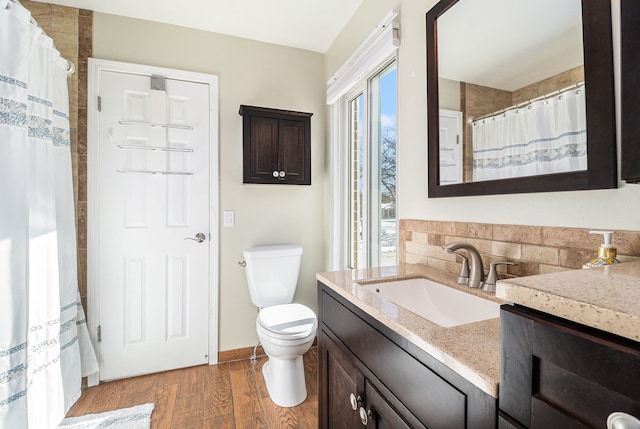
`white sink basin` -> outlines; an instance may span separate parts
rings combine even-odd
[[[384,298],[410,311],[443,327],[451,327],[499,317],[499,310],[500,304],[423,278],[361,285],[363,288],[378,294]]]

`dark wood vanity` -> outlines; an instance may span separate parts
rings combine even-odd
[[[495,428],[497,424],[497,399],[484,392],[466,379],[361,309],[347,301],[329,287],[319,281],[318,285],[319,323],[319,427],[325,429],[357,428],[362,427],[383,429],[414,428],[444,429],[483,428]]]
[[[411,264],[383,269],[352,270],[318,274],[319,427],[323,429],[344,428],[490,428],[495,429],[606,428],[608,418],[614,411],[640,417],[640,287],[640,262],[627,262],[607,269],[574,270],[535,276],[520,277],[499,282],[495,299],[502,299],[500,318],[448,328],[442,327],[363,290],[361,285],[420,275],[447,284],[450,273]]]
[[[501,310],[501,372],[499,406],[499,429],[518,428],[564,428],[606,428],[608,415],[617,411],[640,417],[640,344],[633,341],[520,306],[504,305]]]

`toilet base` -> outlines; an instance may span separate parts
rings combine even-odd
[[[307,395],[303,362],[302,355],[292,359],[281,359],[270,357],[268,361],[263,365],[262,370],[263,375],[268,392],[271,399],[275,404],[281,407],[292,407],[298,405],[304,401]]]

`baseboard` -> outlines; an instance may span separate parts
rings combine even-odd
[[[253,353],[253,347],[246,347],[248,348],[234,349],[235,350],[222,351],[218,353],[218,363],[230,362],[249,359]],[[262,347],[263,346],[258,346],[256,350],[256,357],[266,356]],[[315,347],[317,344],[317,336],[314,340],[312,347]]]
[[[245,360],[249,359],[253,353],[253,347],[246,347],[248,348],[234,349],[235,350],[222,351],[218,353],[218,363],[230,362],[234,361]],[[256,357],[265,356],[262,346],[258,346],[256,350]]]

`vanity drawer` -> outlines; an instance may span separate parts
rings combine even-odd
[[[426,426],[431,429],[466,429],[467,413],[467,399],[465,394],[457,389],[405,351],[395,343],[326,293],[322,293],[321,312],[321,321],[355,356],[368,370],[372,372],[397,399]]]

